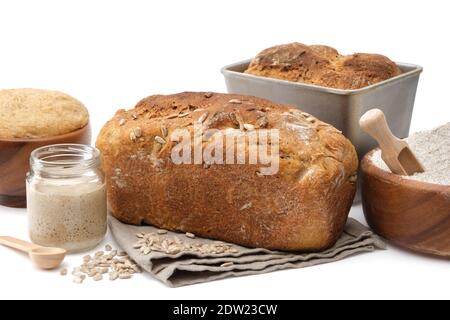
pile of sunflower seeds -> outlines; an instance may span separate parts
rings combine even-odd
[[[83,257],[83,263],[79,266],[74,268],[72,272],[73,282],[81,285],[87,278],[91,278],[95,281],[100,281],[104,279],[104,277],[108,276],[110,281],[114,281],[118,279],[130,279],[135,274],[142,272],[141,268],[122,251],[114,250],[111,245],[105,245],[105,251],[99,251],[94,254]],[[63,269],[59,272],[63,276],[67,275],[69,270]]]
[[[157,232],[147,233],[140,233],[135,236],[139,239],[134,245],[133,248],[140,251],[141,254],[148,255],[153,252],[159,252],[174,255],[183,252],[206,254],[233,254],[238,253],[238,250],[229,245],[222,242],[216,242],[208,244],[192,241],[183,241],[183,239],[177,236],[169,236],[165,230],[158,230]],[[190,239],[194,239],[196,237],[191,233],[187,233],[183,236]]]

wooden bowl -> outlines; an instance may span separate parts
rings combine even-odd
[[[421,182],[402,178],[402,177],[383,170],[374,165],[370,159],[377,149],[364,156],[361,164],[362,170],[362,200],[364,213],[368,223],[375,232],[398,246],[417,252],[436,256],[450,258],[450,186],[446,186]]]
[[[50,137],[31,139],[0,139],[0,205],[11,207],[22,208],[26,208],[26,187],[25,183],[26,175],[29,170],[30,153],[35,149],[46,145],[72,143],[79,144],[91,144],[91,132],[90,123],[84,127],[80,129],[67,134]]]

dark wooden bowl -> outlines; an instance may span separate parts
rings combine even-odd
[[[404,179],[400,176],[384,171],[373,164],[370,159],[376,149],[364,157],[361,164],[362,172],[362,201],[365,216],[370,227],[377,233],[398,246],[417,252],[442,257],[450,258],[450,186],[445,186]]]
[[[22,208],[26,208],[26,187],[25,183],[26,175],[29,170],[29,160],[31,152],[35,149],[46,145],[72,143],[79,144],[91,144],[91,132],[90,123],[84,127],[80,129],[70,133],[62,135],[50,137],[33,139],[0,139],[0,205],[11,207]]]

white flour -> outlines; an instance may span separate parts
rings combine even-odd
[[[425,172],[413,175],[409,177],[405,176],[404,178],[437,184],[446,185],[450,185],[450,123],[430,131],[419,132],[414,134],[410,137],[407,140],[412,150],[425,167]],[[381,157],[381,151],[377,151],[372,157],[372,162],[385,171],[391,172]]]

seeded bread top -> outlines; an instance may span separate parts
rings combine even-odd
[[[347,90],[358,89],[392,78],[401,74],[401,71],[393,61],[383,55],[359,53],[347,56],[339,54],[339,52],[333,48],[327,46],[317,45],[308,46],[300,43],[293,43],[272,47],[264,50],[255,57],[245,72],[250,74],[295,82],[307,83],[320,86]]]
[[[255,97],[230,94],[191,92],[186,92],[172,95],[157,95],[146,98],[139,102],[135,108],[130,110],[119,110],[113,119],[107,123],[101,131],[97,140],[97,147],[102,151],[103,155],[115,157],[124,153],[124,149],[153,150],[149,155],[158,155],[158,160],[152,156],[154,166],[159,166],[161,159],[168,160],[175,143],[169,139],[172,133],[178,129],[187,129],[194,135],[194,124],[202,124],[204,129],[222,130],[230,132],[237,131],[248,131],[254,129],[280,129],[280,139],[281,169],[286,163],[286,170],[280,170],[280,176],[291,178],[291,171],[303,172],[306,168],[315,167],[321,167],[320,163],[329,161],[317,161],[320,157],[330,158],[336,160],[335,164],[339,166],[343,164],[351,176],[356,169],[357,162],[354,146],[335,128],[291,106],[277,104],[273,102]],[[332,171],[329,164],[322,169]]]
[[[87,125],[89,120],[89,115],[87,110],[83,104],[70,96],[60,92],[34,89],[11,89],[9,90],[0,90],[0,138],[8,139],[15,138],[39,138],[55,136],[69,133],[77,130]]]

